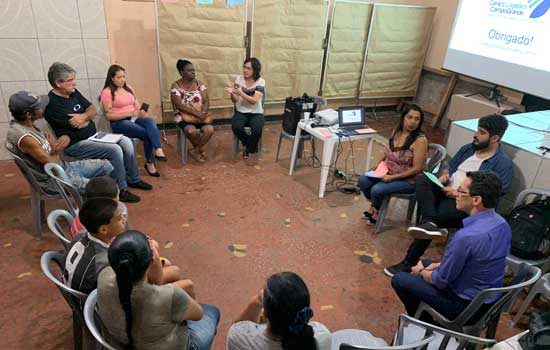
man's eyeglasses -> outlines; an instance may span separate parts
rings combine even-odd
[[[470,193],[460,188],[458,188],[457,191],[461,196],[466,197],[471,197],[480,196],[478,195],[473,195]]]

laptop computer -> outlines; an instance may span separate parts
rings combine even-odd
[[[349,106],[347,107],[341,107],[338,109],[338,113],[339,129],[346,133],[351,135],[356,133],[356,129],[362,129],[366,127],[365,119],[364,106]]]

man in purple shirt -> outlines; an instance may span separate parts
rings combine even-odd
[[[456,318],[481,291],[490,288],[501,287],[504,274],[506,257],[510,251],[511,237],[511,230],[508,224],[494,209],[502,192],[502,183],[498,175],[490,171],[468,172],[458,188],[458,195],[456,199],[456,208],[470,215],[463,220],[463,228],[457,231],[447,247],[441,263],[433,263],[427,260],[421,261],[413,268],[411,273],[403,272],[396,273],[392,279],[392,286],[404,305],[409,316],[415,314],[421,302],[425,302],[450,320]],[[496,295],[486,300],[486,305],[493,303],[500,296]]]

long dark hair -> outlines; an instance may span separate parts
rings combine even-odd
[[[281,345],[284,350],[316,350],[317,346],[314,337],[313,328],[308,324],[309,320],[313,315],[313,311],[310,307],[310,295],[304,281],[297,275],[291,272],[282,272],[273,275],[267,280],[267,284],[264,293],[264,308],[266,316],[269,321],[270,330],[273,334],[281,337]]]
[[[143,278],[153,256],[147,236],[138,231],[130,230],[116,237],[108,249],[108,256],[110,265],[116,274],[116,278],[119,291],[119,299],[125,314],[126,326],[126,331],[129,343],[126,349],[133,349],[132,325],[133,321],[131,300],[131,296],[134,284]]]
[[[118,65],[114,64],[109,67],[107,74],[106,81],[105,79],[104,89],[108,87],[109,88],[111,92],[112,99],[114,102],[115,96],[115,91],[116,91],[118,87],[114,84],[113,79],[115,77],[116,73],[120,71],[124,71],[125,73],[125,69]],[[130,93],[135,96],[134,93],[131,88],[128,87],[126,81],[125,82],[123,88]]]
[[[393,144],[393,140],[397,133],[402,133],[404,126],[404,120],[406,116],[409,112],[413,110],[419,112],[420,116],[420,122],[417,128],[410,133],[406,140],[404,144],[400,149],[405,150],[409,149],[409,148],[415,141],[419,135],[423,134],[422,129],[423,124],[424,120],[424,113],[420,106],[414,104],[410,104],[403,108],[400,118],[400,122],[398,126],[394,131],[390,139],[390,143]]]
[[[256,58],[254,57],[250,57],[245,60],[243,64],[250,63],[253,71],[253,78],[256,82],[261,76],[261,65],[260,61]]]

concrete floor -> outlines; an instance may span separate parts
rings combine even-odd
[[[161,254],[182,268],[188,277],[194,280],[199,302],[216,304],[223,312],[214,349],[225,350],[225,338],[232,321],[272,273],[285,270],[294,271],[304,278],[311,292],[315,320],[322,322],[332,331],[347,328],[362,328],[390,342],[396,328],[398,314],[405,311],[390,286],[390,279],[383,274],[384,266],[400,261],[411,240],[406,233],[405,211],[406,205],[398,200],[391,207],[383,233],[377,235],[360,217],[367,205],[363,196],[327,191],[324,201],[318,198],[319,168],[310,167],[311,148],[306,147],[306,159],[301,160],[294,176],[288,177],[291,143],[283,140],[280,162],[274,162],[280,127],[278,123],[266,125],[264,134],[263,159],[254,165],[246,165],[242,159],[231,160],[231,131],[227,128],[218,129],[214,136],[214,159],[204,164],[192,162],[182,167],[176,152],[176,135],[170,132],[165,147],[170,161],[159,164],[161,178],[150,178],[142,172],[143,178],[155,186],[152,192],[135,191],[142,197],[141,203],[128,205],[130,226],[156,238],[161,243]],[[37,241],[32,238],[29,189],[13,162],[2,162],[0,166],[0,241],[0,283],[2,287],[0,297],[0,349],[72,349],[72,326],[70,310],[58,291],[42,274],[39,264],[40,255],[45,251],[63,249],[44,224],[42,240]],[[364,172],[366,142],[354,142],[353,159],[347,145],[339,159],[338,168],[348,174]],[[388,115],[380,121],[370,122],[371,126],[387,137],[399,119]],[[502,316],[498,332],[499,340],[518,333],[521,329],[510,329],[507,324],[511,317]],[[427,256],[440,260],[443,246],[434,245],[427,251]],[[442,130],[429,130],[430,142],[443,142]],[[48,210],[64,207],[62,202],[54,201],[47,204]],[[380,157],[381,146],[375,146],[374,162]],[[525,317],[519,327],[525,327]]]

